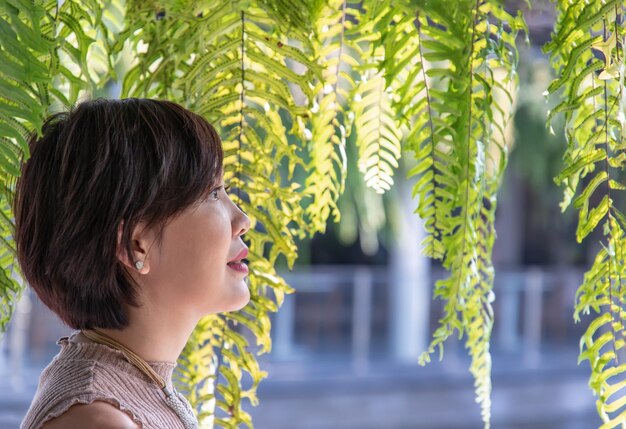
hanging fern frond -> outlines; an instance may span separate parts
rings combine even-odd
[[[410,131],[404,139],[404,149],[414,151],[417,164],[409,173],[409,177],[419,175],[420,178],[414,187],[413,196],[418,196],[418,206],[416,211],[422,220],[427,234],[422,243],[422,253],[432,258],[441,259],[444,254],[439,231],[435,227],[435,219],[438,212],[441,217],[445,215],[445,207],[439,213],[436,209],[440,201],[436,196],[439,180],[438,175],[445,174],[445,171],[435,172],[440,165],[433,163],[435,159],[443,156],[439,147],[433,144],[434,123],[433,112],[430,105],[436,102],[435,98],[431,99],[429,78],[425,75],[424,45],[441,43],[434,40],[421,41],[420,19],[416,19],[416,7],[408,1],[395,2],[391,8],[389,2],[377,2],[372,5],[365,20],[380,37],[379,43],[384,47],[384,58],[377,63],[378,71],[383,74],[387,87],[392,88],[391,108],[395,114],[396,120]],[[443,45],[446,49],[456,41],[448,40]],[[421,146],[414,143],[421,142]]]
[[[398,164],[399,140],[396,128],[392,127],[393,133],[387,133],[388,123],[393,122],[393,113],[388,110],[389,87],[380,99],[380,103],[371,100],[374,95],[368,88],[367,100],[373,103],[366,108],[367,112],[357,112],[355,106],[360,109],[359,102],[358,84],[368,81],[368,76],[374,76],[378,62],[372,57],[374,45],[379,37],[372,30],[369,11],[372,6],[367,3],[352,4],[345,1],[341,6],[344,23],[341,27],[321,27],[331,34],[340,34],[343,42],[336,61],[342,60],[343,72],[340,71],[338,78],[330,74],[322,88],[326,99],[331,99],[330,106],[334,106],[334,99],[338,100],[341,111],[337,118],[339,127],[335,134],[343,142],[339,147],[342,157],[345,151],[346,179],[342,192],[350,197],[337,200],[336,206],[343,215],[337,228],[340,240],[346,244],[355,242],[358,236],[362,251],[367,254],[375,254],[379,247],[379,233],[387,221],[382,194],[393,183],[392,174]],[[375,115],[378,110],[381,119],[387,117],[379,132],[374,121],[366,124],[364,121],[356,122],[358,116],[364,114]],[[317,194],[322,196],[323,186],[314,188]],[[310,149],[316,151],[320,141],[312,139],[315,146]],[[334,81],[337,94],[331,93],[333,86],[329,83]],[[351,176],[351,168],[361,174]],[[326,120],[324,116],[313,121],[320,122]],[[308,178],[307,183],[314,183],[312,178]],[[371,164],[371,168],[365,166],[368,160]],[[379,141],[376,137],[377,133],[381,137]],[[318,163],[323,162],[320,155]],[[330,179],[321,180],[322,184]],[[317,103],[314,109],[317,114]],[[362,179],[367,176],[367,182]]]
[[[369,69],[361,75],[360,80],[354,91],[352,110],[355,116],[355,131],[357,135],[357,146],[359,150],[359,156],[358,167],[367,185],[380,194],[392,188],[394,171],[399,167],[398,161],[401,156],[401,140],[403,136],[403,129],[395,118],[394,112],[391,108],[391,93],[392,87],[386,87],[386,81],[379,71],[376,75],[374,70]]]
[[[55,100],[50,100],[50,104],[59,103],[61,106],[53,106],[53,110],[73,107],[83,92],[92,96],[102,95],[106,84],[117,79],[114,63],[119,55],[120,49],[115,49],[115,42],[123,26],[124,10],[120,0],[90,0],[86,1],[66,0],[57,9],[57,2],[48,2],[47,13],[48,19],[41,27],[41,31],[51,40],[55,40],[57,44],[50,57],[50,72],[49,90]],[[107,19],[102,18],[106,15]]]
[[[4,333],[15,309],[15,305],[22,296],[23,285],[13,276],[13,272],[21,274],[15,258],[15,247],[12,238],[14,234],[14,221],[10,206],[13,199],[14,183],[19,174],[20,156],[30,156],[26,140],[31,131],[39,135],[45,116],[48,97],[49,66],[48,59],[55,48],[55,42],[40,30],[41,23],[45,21],[47,11],[46,6],[35,2],[12,2],[1,0],[0,5],[0,70],[0,163],[2,187],[0,194],[0,333]]]
[[[307,166],[308,173],[305,183],[305,191],[311,199],[305,212],[313,226],[311,232],[325,232],[327,220],[331,212],[337,224],[341,218],[337,203],[338,197],[344,193],[347,174],[347,165],[346,142],[351,132],[353,115],[348,114],[347,106],[350,94],[355,85],[353,78],[349,71],[360,63],[354,55],[354,50],[350,48],[346,33],[352,28],[352,20],[358,20],[360,11],[352,6],[345,0],[332,0],[320,13],[316,23],[313,42],[314,56],[320,59],[323,70],[323,78],[312,91],[316,94],[311,112],[311,126],[310,135],[304,136],[308,139],[307,151],[311,159]]]
[[[494,226],[497,194],[507,159],[505,127],[512,114],[494,101],[495,91],[501,92],[510,100],[517,83],[516,70],[517,56],[515,38],[518,31],[525,28],[522,18],[509,15],[499,2],[467,1],[453,3],[434,1],[419,2],[416,18],[407,15],[392,26],[382,21],[381,27],[394,28],[385,33],[385,45],[394,53],[381,66],[388,80],[399,81],[402,97],[393,104],[399,118],[412,126],[406,145],[416,154],[417,165],[408,174],[419,177],[413,191],[419,198],[417,213],[424,217],[428,237],[425,243],[424,254],[442,260],[443,266],[450,271],[450,277],[436,282],[434,295],[445,300],[444,312],[427,351],[420,356],[420,364],[426,364],[438,346],[442,358],[444,341],[457,330],[460,338],[466,333],[466,346],[472,359],[470,369],[475,379],[475,389],[485,427],[490,427],[491,360],[489,344],[493,322],[493,286],[494,272],[491,260],[491,252],[495,237]],[[503,77],[494,77],[499,68]]]
[[[274,25],[280,32],[286,36],[291,36],[291,31],[295,31],[310,35],[313,30],[312,25],[316,21],[312,18],[320,16],[322,8],[325,6],[325,0],[310,0],[305,2],[301,1],[267,0],[259,0],[259,4],[267,15],[273,20]]]
[[[1,0],[0,5],[0,124],[0,168],[3,173],[0,177],[3,183],[0,206],[0,333],[4,331],[12,312],[13,304],[21,295],[23,287],[11,274],[14,269],[19,272],[19,268],[14,262],[14,245],[12,240],[14,223],[10,207],[13,198],[14,182],[19,174],[19,163],[22,156],[27,159],[30,155],[26,139],[33,133],[40,136],[44,118],[55,100],[68,108],[74,104],[81,90],[93,91],[101,87],[115,74],[106,45],[114,40],[115,29],[121,26],[118,1],[103,1],[93,0],[82,2],[68,0],[61,5],[56,1],[31,2]],[[110,12],[109,20],[102,20],[102,13]]]
[[[238,194],[234,201],[242,206],[245,212],[266,230],[262,233],[252,229],[247,234],[252,252],[260,257],[255,261],[251,257],[249,282],[251,302],[239,312],[224,314],[227,321],[242,325],[252,333],[261,347],[257,354],[270,352],[271,345],[269,311],[278,311],[279,300],[275,303],[266,295],[270,289],[276,297],[294,291],[281,280],[273,268],[279,255],[283,255],[291,267],[297,254],[293,236],[303,237],[312,226],[304,224],[303,207],[299,204],[304,190],[296,183],[291,183],[295,167],[305,165],[297,152],[298,146],[288,141],[288,134],[292,134],[298,141],[303,141],[305,119],[309,114],[315,82],[322,79],[321,69],[312,58],[312,47],[307,36],[296,31],[290,31],[290,36],[300,42],[302,48],[291,46],[283,35],[264,31],[256,17],[264,16],[265,11],[250,9],[245,12],[241,11],[240,44],[233,56],[238,55],[241,63],[224,73],[241,80],[236,85],[225,89],[224,94],[234,90],[239,97],[236,101],[225,105],[213,114],[223,120],[222,127],[225,131],[224,148],[230,156],[224,160],[231,166],[231,174],[227,171],[225,177],[239,190],[246,190],[249,204]],[[252,376],[253,384],[242,396],[222,396],[230,408],[228,414],[218,422],[225,427],[239,427],[244,422],[240,398],[247,397],[253,405],[257,405],[256,388],[264,373],[246,364],[255,360],[246,358],[245,343],[234,343],[235,338],[224,337],[224,347],[237,346],[235,354],[222,353],[224,359],[218,370],[226,378],[230,371],[238,378],[237,364]],[[306,105],[296,104],[292,88],[296,88],[304,97]],[[292,120],[292,127],[288,132],[279,111]],[[290,60],[305,70],[302,74],[294,72],[295,67],[287,65]],[[286,177],[281,177],[281,165],[284,161],[288,167]],[[269,255],[262,254],[269,243]],[[268,274],[274,279],[267,283]],[[252,18],[246,18],[248,11]]]
[[[380,41],[381,31],[376,31],[378,23],[396,12],[391,1],[367,1],[362,4],[365,11],[358,24],[350,34],[358,33],[358,37],[353,37],[352,45],[363,62],[355,68],[360,74],[351,94],[349,107],[354,116],[354,121],[356,136],[356,145],[358,149],[358,169],[362,173],[367,186],[381,194],[389,190],[394,183],[393,178],[394,172],[399,166],[398,161],[401,156],[401,141],[404,134],[402,124],[397,121],[395,112],[391,108],[394,89],[385,79],[378,66],[385,56],[385,48]]]
[[[589,314],[591,308],[598,314],[589,324],[580,341],[580,352],[578,362],[588,361],[591,369],[589,386],[598,397],[596,403],[598,412],[604,423],[601,429],[621,427],[626,417],[626,410],[624,404],[624,379],[626,372],[626,364],[622,350],[626,345],[624,338],[624,320],[626,316],[623,305],[624,299],[623,284],[626,274],[624,268],[626,251],[624,231],[624,219],[618,222],[615,218],[609,218],[610,230],[606,232],[612,240],[608,247],[604,247],[599,251],[591,268],[585,275],[583,282],[576,294],[575,321],[580,322],[580,314]]]
[[[574,1],[559,3],[556,30],[551,41],[543,47],[550,54],[557,76],[548,89],[548,93],[561,92],[562,101],[548,115],[548,124],[557,113],[563,113],[568,147],[564,156],[565,164],[554,182],[564,185],[564,198],[560,206],[563,212],[571,205],[580,212],[576,236],[578,243],[595,230],[602,229],[602,246],[576,293],[575,321],[580,322],[580,314],[589,314],[592,308],[596,314],[580,340],[579,362],[588,360],[591,370],[589,385],[597,399],[597,410],[604,423],[601,428],[614,428],[623,425],[626,420],[625,386],[626,364],[620,354],[624,347],[625,291],[623,284],[625,278],[626,219],[615,203],[622,192],[626,188],[622,183],[624,133],[626,124],[624,117],[624,71],[625,45],[624,12],[622,3],[617,1],[595,2]]]
[[[23,4],[24,9],[19,9],[7,1],[1,1],[0,6],[0,61],[4,64],[0,73],[0,135],[3,145],[0,167],[13,175],[19,175],[19,160],[17,155],[21,152],[29,153],[26,140],[30,128],[40,133],[47,106],[41,104],[40,100],[47,100],[47,82],[49,78],[49,65],[46,61],[54,47],[54,42],[41,32],[38,23],[45,19],[46,10],[40,5]],[[24,21],[31,20],[34,24],[27,26]]]
[[[193,9],[187,2],[179,2],[165,8],[159,2],[129,2],[128,16],[130,44],[142,47],[141,53],[125,77],[121,96],[162,97],[172,99],[199,113],[216,126],[221,136],[224,150],[224,180],[238,190],[230,196],[251,219],[252,226],[245,237],[250,243],[249,276],[250,302],[242,310],[208,317],[200,324],[181,355],[182,373],[175,381],[185,391],[202,424],[211,420],[220,427],[235,428],[252,425],[250,417],[243,409],[243,399],[247,398],[253,405],[257,405],[256,388],[266,373],[259,369],[246,338],[235,330],[235,325],[251,333],[261,347],[258,354],[271,351],[270,312],[277,312],[286,294],[294,291],[279,278],[274,268],[278,256],[283,255],[291,267],[297,254],[294,237],[302,237],[314,228],[305,222],[301,200],[305,191],[296,183],[291,183],[296,166],[306,167],[298,151],[299,147],[288,140],[289,133],[302,142],[316,83],[322,81],[321,66],[316,63],[306,27],[292,25],[312,13],[307,2],[298,2],[278,16],[274,7],[269,10],[251,5],[247,2],[217,2]],[[200,355],[217,362],[210,372],[197,370]],[[199,410],[206,395],[215,395],[214,409]],[[201,342],[203,330],[213,332],[220,331],[216,341]],[[240,385],[243,370],[253,379],[252,386],[244,389]],[[291,130],[285,128],[283,116],[291,120]],[[296,102],[295,91],[303,96],[304,104]],[[280,30],[290,26],[289,39]],[[216,383],[214,390],[207,390],[210,383]],[[268,9],[274,2],[263,2]],[[288,167],[283,177],[283,164]],[[289,40],[299,41],[299,47]]]

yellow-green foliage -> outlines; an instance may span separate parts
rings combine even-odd
[[[19,274],[19,267],[15,262],[15,251],[12,237],[14,228],[10,206],[14,181],[19,172],[19,155],[23,152],[28,154],[26,139],[30,131],[40,133],[43,121],[51,106],[70,106],[76,102],[79,91],[85,90],[95,93],[115,74],[109,61],[110,44],[115,38],[115,31],[123,24],[123,16],[118,1],[103,2],[98,0],[80,1],[68,0],[59,8],[56,0],[39,1],[11,0],[0,0],[0,110],[0,163],[2,188],[0,197],[0,332],[4,331],[11,317],[15,304],[21,295],[23,288],[13,273]]]
[[[300,15],[308,9],[294,7],[293,16],[243,2],[224,1],[194,5],[190,2],[173,2],[166,7],[159,3],[139,1],[128,3],[129,28],[124,34],[136,51],[141,43],[144,51],[124,78],[122,96],[157,97],[177,100],[205,117],[220,129],[225,153],[225,181],[240,191],[230,196],[251,218],[253,225],[262,224],[264,233],[253,227],[246,236],[250,243],[250,303],[241,311],[209,316],[202,320],[181,356],[184,372],[175,380],[182,390],[187,390],[190,402],[197,410],[201,424],[210,419],[219,427],[239,428],[244,424],[252,428],[250,417],[242,408],[244,397],[256,405],[256,386],[267,374],[260,370],[244,336],[233,327],[239,324],[255,335],[260,354],[271,350],[269,313],[277,311],[285,294],[293,291],[277,275],[273,266],[281,253],[291,267],[297,255],[294,240],[296,234],[301,237],[315,226],[304,222],[300,185],[291,182],[294,167],[305,165],[297,152],[299,147],[287,141],[290,133],[299,141],[303,141],[304,129],[316,81],[321,81],[321,67],[312,58],[313,47],[307,36],[308,27],[302,25],[292,26],[292,22],[310,22],[309,18]],[[288,85],[295,85],[304,95],[305,104],[298,105]],[[252,377],[252,386],[244,390],[241,385],[242,370]],[[216,385],[214,394],[208,391],[218,374],[226,381]],[[306,70],[302,73],[297,73],[287,62],[293,61]],[[285,128],[281,114],[290,118],[293,124],[289,131]],[[217,392],[214,410],[204,402]],[[288,175],[281,177],[281,163],[288,163]],[[279,33],[276,28],[290,28],[288,35]],[[282,20],[273,31],[267,25]],[[301,43],[301,48],[289,43],[290,38]],[[269,255],[264,254],[266,243],[270,244]],[[209,370],[205,367],[212,361],[217,363]],[[245,189],[247,199],[239,194]],[[268,289],[272,290],[272,298],[268,297]],[[211,340],[206,342],[207,331]]]
[[[329,0],[318,12],[314,20],[314,30],[312,39],[313,53],[322,68],[322,80],[318,81],[313,89],[314,96],[310,119],[310,134],[306,133],[307,147],[306,151],[311,158],[306,167],[308,173],[305,183],[305,189],[308,194],[306,200],[311,200],[306,209],[306,215],[317,231],[325,233],[326,223],[331,213],[335,222],[339,222],[341,215],[337,206],[337,198],[344,192],[347,173],[346,139],[351,135],[352,120],[345,106],[350,98],[350,91],[356,85],[349,71],[360,63],[351,49],[347,34],[353,27],[351,17],[357,18],[360,13],[341,0]]]
[[[401,2],[386,14],[378,13],[383,44],[388,52],[381,66],[390,85],[398,81],[394,106],[399,120],[411,129],[405,147],[414,153],[418,164],[408,173],[418,178],[413,192],[418,198],[417,212],[424,221],[428,234],[424,242],[424,254],[442,261],[451,276],[436,283],[434,294],[445,301],[444,312],[429,348],[420,358],[422,365],[430,361],[430,355],[438,346],[442,357],[444,341],[457,330],[459,336],[466,335],[466,346],[472,359],[470,369],[475,379],[475,390],[486,428],[490,426],[491,362],[489,343],[493,322],[493,270],[491,252],[495,237],[494,223],[497,193],[508,156],[504,128],[512,113],[494,101],[494,92],[501,91],[509,97],[517,82],[516,70],[517,56],[515,38],[518,30],[526,28],[522,18],[506,13],[501,2],[493,1],[433,1]],[[503,77],[495,77],[498,70]]]
[[[70,107],[83,95],[96,96],[121,72],[121,96],[171,98],[202,115],[218,127],[225,148],[225,180],[238,191],[230,197],[251,217],[253,227],[249,232],[251,302],[241,311],[208,316],[199,323],[181,355],[175,381],[196,409],[200,423],[232,428],[253,425],[241,404],[244,398],[257,405],[256,386],[268,373],[261,371],[241,328],[255,337],[259,354],[271,351],[269,313],[279,310],[286,293],[294,292],[274,271],[277,256],[283,255],[291,267],[298,253],[294,240],[323,231],[330,214],[338,221],[337,199],[346,188],[346,139],[355,133],[359,169],[366,184],[380,194],[390,189],[403,149],[413,153],[419,164],[410,173],[419,177],[413,193],[418,197],[417,213],[426,220],[425,255],[442,260],[451,277],[436,284],[435,295],[446,300],[445,314],[422,363],[456,329],[466,335],[485,425],[489,426],[491,313],[493,270],[491,263],[496,192],[506,161],[503,126],[493,115],[501,108],[492,99],[496,87],[508,92],[507,82],[515,82],[516,53],[513,41],[522,21],[506,13],[498,2],[482,1],[317,1],[248,0],[199,2],[187,0],[151,1],[66,0],[57,11],[57,1],[29,3],[17,0],[0,0],[2,63],[0,70],[0,122],[2,178],[8,183],[17,173],[17,150],[23,148],[28,130],[39,131],[44,116],[59,106]],[[9,279],[13,265],[10,212],[6,208],[1,219],[4,256],[1,273],[3,330],[21,286]],[[293,173],[298,167],[307,173],[303,186],[293,183]],[[250,375],[253,384],[245,389],[240,385],[244,371]],[[494,78],[493,69],[505,69],[503,82]]]
[[[358,168],[367,186],[382,194],[391,188],[402,152],[415,156],[416,164],[408,174],[415,179],[416,212],[424,221],[427,234],[422,253],[441,262],[450,275],[435,284],[434,296],[445,300],[444,312],[428,348],[419,359],[423,365],[454,331],[465,338],[485,428],[490,426],[491,364],[489,341],[491,336],[494,269],[491,262],[497,194],[509,152],[505,129],[517,83],[515,37],[526,26],[520,15],[511,15],[498,0],[312,0],[159,1],[65,0],[60,8],[57,1],[0,0],[0,178],[5,185],[0,193],[0,331],[4,331],[23,287],[14,277],[13,222],[9,207],[20,154],[30,131],[40,133],[43,118],[53,110],[74,105],[83,96],[102,95],[110,82],[121,80],[121,96],[168,98],[198,112],[218,128],[225,149],[225,181],[238,191],[230,196],[251,217],[253,227],[246,236],[250,243],[250,302],[242,311],[206,316],[198,325],[181,355],[175,382],[194,406],[201,424],[230,428],[253,427],[250,417],[242,408],[244,398],[257,405],[256,388],[267,373],[261,370],[246,338],[254,338],[261,354],[271,351],[270,312],[277,312],[290,288],[273,268],[281,254],[291,268],[298,253],[294,240],[322,232],[330,216],[339,221],[337,198],[345,191],[347,138],[353,137],[358,151]],[[617,360],[616,350],[623,348],[623,274],[626,219],[613,202],[623,187],[616,175],[623,165],[624,100],[623,9],[618,1],[558,1],[559,17],[553,39],[546,47],[559,74],[547,92],[561,94],[562,101],[549,115],[564,114],[568,141],[565,168],[555,180],[565,185],[564,210],[573,203],[580,213],[578,241],[600,226],[607,239],[577,294],[575,319],[592,309],[599,314],[581,340],[580,360],[589,360],[592,370],[590,385],[598,396],[598,410],[609,428],[625,420],[622,393],[624,368]],[[303,184],[293,183],[296,168],[307,173]],[[250,387],[242,387],[244,371],[252,380]]]
[[[625,238],[626,219],[616,203],[626,187],[618,180],[624,167],[623,138],[626,124],[624,97],[624,12],[622,2],[614,1],[596,2],[570,1],[558,3],[558,15],[556,29],[551,41],[545,47],[557,72],[557,76],[548,89],[548,94],[559,93],[563,101],[550,112],[549,119],[561,112],[565,118],[565,132],[568,144],[563,169],[555,179],[556,183],[564,185],[564,199],[561,205],[563,211],[571,205],[579,211],[579,219],[576,237],[579,242],[599,227],[603,233],[602,246],[576,294],[575,321],[579,323],[581,314],[589,314],[592,309],[597,314],[581,339],[579,362],[587,360],[592,370],[589,385],[597,397],[597,409],[604,422],[602,428],[622,427],[626,422],[626,392],[624,379],[626,364],[619,359],[619,352],[624,350],[624,289],[621,285],[626,278]]]

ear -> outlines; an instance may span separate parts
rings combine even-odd
[[[121,262],[132,272],[136,272],[142,274],[147,274],[150,269],[149,260],[147,256],[147,240],[137,232],[143,229],[143,224],[138,224],[132,233],[131,238],[131,253],[134,259],[130,261],[125,247],[122,244],[122,235],[124,224],[123,218],[118,227],[117,236],[117,244],[116,255]],[[143,263],[143,267],[139,269],[135,265],[137,261],[141,261]]]

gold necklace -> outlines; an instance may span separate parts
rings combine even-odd
[[[174,393],[169,390],[163,378],[143,359],[131,350],[111,337],[96,329],[85,329],[80,331],[86,337],[97,343],[107,345],[122,352],[129,362],[134,365],[157,384],[165,394],[165,401],[174,411],[178,415],[186,429],[198,429],[198,422],[192,411],[186,406],[181,394],[174,389]]]

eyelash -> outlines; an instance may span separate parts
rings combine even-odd
[[[224,188],[225,191],[227,194],[230,189],[231,188],[230,185],[228,185],[225,187]],[[217,189],[211,192],[211,194],[216,193],[218,192],[220,188]],[[220,199],[218,198],[217,198],[218,200]]]

